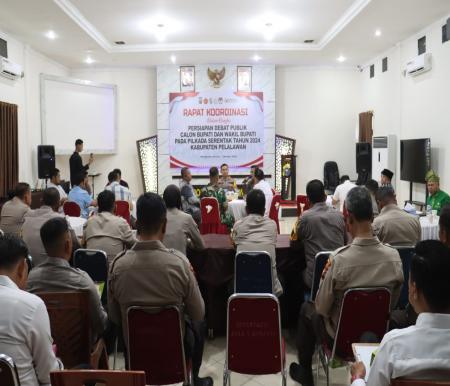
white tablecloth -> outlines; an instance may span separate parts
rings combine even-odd
[[[132,203],[133,207],[131,211],[131,215],[136,219],[137,218],[136,211],[136,200],[132,200]]]
[[[81,217],[76,217],[66,216],[66,217],[68,220],[77,237],[82,237],[83,235],[83,227],[87,220]]]
[[[246,201],[237,199],[238,200],[233,200],[228,202],[228,207],[227,211],[232,214],[235,220],[236,221],[246,216],[247,215],[245,207],[246,207]]]
[[[431,239],[434,240],[438,240],[439,238],[439,217],[437,216],[423,216],[425,217],[420,217],[421,233],[421,239],[423,240],[427,240]]]

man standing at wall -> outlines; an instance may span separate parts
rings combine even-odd
[[[76,176],[88,170],[90,165],[93,161],[93,154],[90,155],[88,163],[85,165],[83,165],[81,156],[78,154],[83,151],[83,140],[77,139],[75,142],[75,150],[71,157],[69,161],[70,167],[70,178],[71,184],[73,187],[75,176]],[[90,192],[90,189],[87,190]]]

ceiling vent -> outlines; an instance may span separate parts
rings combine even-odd
[[[118,45],[125,45],[126,44],[125,41],[115,41],[115,44]]]
[[[310,44],[314,43],[314,39],[307,39],[305,40],[304,41],[305,44]]]

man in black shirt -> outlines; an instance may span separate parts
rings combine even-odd
[[[89,169],[89,165],[93,162],[93,157],[91,153],[89,160],[87,164],[83,166],[82,159],[79,153],[83,151],[83,142],[80,138],[75,141],[75,150],[69,160],[70,164],[70,177],[71,185],[74,186],[74,179],[76,176],[85,172]]]

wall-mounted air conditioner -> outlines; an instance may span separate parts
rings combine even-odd
[[[405,69],[406,74],[407,74],[411,76],[416,76],[425,72],[431,70],[432,66],[431,57],[431,53],[424,53],[410,60],[406,65],[406,71]]]
[[[21,78],[24,76],[22,66],[13,62],[6,58],[2,57],[0,57],[0,75],[7,78],[14,80]]]

